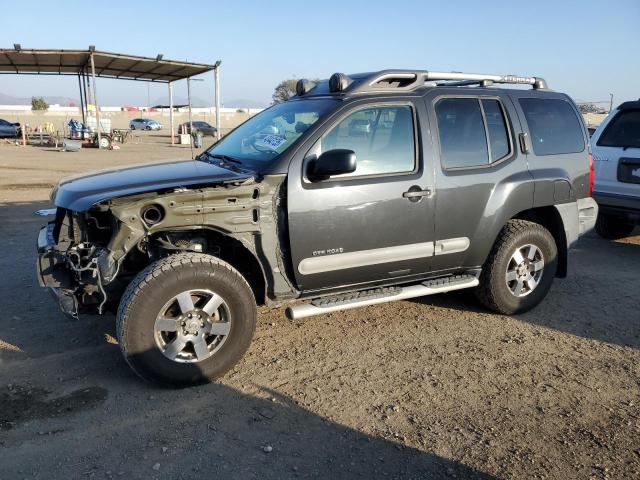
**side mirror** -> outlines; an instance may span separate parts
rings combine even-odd
[[[356,170],[356,155],[354,151],[346,149],[333,149],[323,153],[316,159],[310,163],[308,175],[312,180],[320,180],[331,176],[351,173]]]

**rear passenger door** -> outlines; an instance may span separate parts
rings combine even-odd
[[[435,164],[436,189],[435,208],[436,241],[433,271],[444,271],[453,269],[481,267],[504,221],[511,211],[517,212],[530,208],[533,192],[525,156],[519,152],[517,138],[520,128],[517,115],[508,96],[502,90],[486,88],[452,88],[440,87],[429,92],[424,98],[430,114],[434,149],[438,155]]]

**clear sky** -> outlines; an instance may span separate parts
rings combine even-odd
[[[243,98],[268,103],[275,85],[284,78],[326,78],[336,71],[348,73],[391,68],[407,68],[543,76],[552,88],[567,92],[578,101],[606,101],[613,92],[616,103],[640,97],[640,63],[636,55],[640,44],[640,0],[579,1],[571,0],[502,1],[480,2],[476,0],[320,1],[163,1],[74,1],[52,2],[0,0],[0,47],[9,48],[20,42],[23,48],[85,48],[92,43],[99,50],[153,56],[161,52],[165,58],[210,63],[222,59],[221,78],[222,102]],[[0,76],[0,93],[16,96],[61,95],[77,98],[77,80],[72,77],[4,76]],[[147,104],[147,84],[101,79],[97,81],[99,99],[101,104]],[[194,97],[213,99],[213,74],[207,74],[204,82],[192,83]],[[149,87],[151,101],[167,96],[167,85],[153,84]],[[185,81],[175,85],[175,96],[186,97]]]

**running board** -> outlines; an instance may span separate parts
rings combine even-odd
[[[286,316],[292,320],[344,310],[394,301],[436,294],[473,287],[480,283],[475,275],[456,275],[426,281],[420,284],[403,287],[378,288],[345,294],[315,299],[309,304],[295,305],[286,309]]]

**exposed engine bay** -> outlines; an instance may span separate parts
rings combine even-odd
[[[152,262],[164,256],[179,252],[204,252],[223,258],[232,258],[246,276],[264,284],[265,271],[281,273],[274,279],[274,287],[287,296],[295,295],[295,289],[284,274],[286,267],[282,263],[274,210],[279,208],[278,190],[281,183],[278,178],[258,183],[253,179],[203,188],[177,188],[164,192],[151,192],[101,201],[82,213],[57,207],[55,220],[42,229],[38,240],[40,283],[55,293],[64,312],[75,318],[80,313],[101,313],[115,309],[122,293],[131,279]],[[265,240],[269,247],[263,251]],[[268,297],[276,297],[272,291]]]

